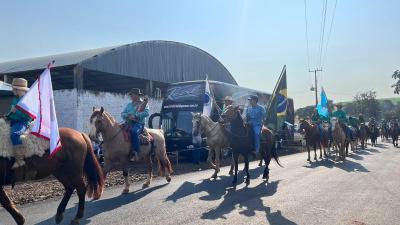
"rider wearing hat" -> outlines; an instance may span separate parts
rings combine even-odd
[[[230,96],[226,96],[224,99],[224,104],[222,108],[222,113],[224,113],[227,107],[233,104],[233,98]]]
[[[131,97],[131,102],[127,104],[125,108],[121,114],[121,116],[126,123],[131,126],[131,140],[132,148],[130,154],[130,158],[136,161],[138,160],[138,155],[140,148],[139,136],[143,131],[146,117],[149,115],[149,109],[148,105],[142,110],[140,110],[141,106],[142,106],[143,102],[141,98],[143,94],[140,89],[136,88],[132,88],[128,95]]]
[[[348,128],[346,124],[348,123],[347,117],[345,111],[343,111],[342,106],[343,108],[342,104],[338,103],[340,104],[336,104],[336,109],[338,109],[334,112],[333,112],[332,116],[337,118],[341,125],[343,130],[345,131],[346,135],[347,136],[351,138],[352,138],[352,134],[350,129]]]
[[[266,112],[265,108],[258,104],[258,96],[254,95],[252,95],[247,99],[251,102],[247,109],[246,114],[246,120],[250,125],[252,128],[254,132],[254,141],[256,153],[260,152],[259,151],[260,145],[260,135],[263,124],[263,119],[265,118]]]
[[[22,78],[14,78],[12,81],[12,91],[14,95],[9,110],[8,114],[6,115],[6,119],[10,122],[11,128],[11,140],[13,145],[15,157],[16,160],[13,166],[15,168],[23,165],[24,161],[23,162],[24,157],[23,152],[23,146],[20,137],[27,129],[28,125],[31,121],[31,118],[26,114],[20,110],[15,107],[19,101],[26,93],[29,89],[27,80]]]

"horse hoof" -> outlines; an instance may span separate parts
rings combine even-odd
[[[250,179],[246,179],[246,183],[245,181],[247,187],[248,186],[250,185]]]
[[[123,189],[122,193],[120,194],[128,194],[129,193],[129,189]]]
[[[146,184],[145,182],[142,186],[142,188],[145,188],[149,187],[150,184],[146,182]]]
[[[233,171],[231,169],[229,172],[229,175],[233,175]]]
[[[171,177],[166,177],[166,180],[169,184],[171,181]]]
[[[76,218],[71,221],[70,225],[79,225],[80,223],[80,219]]]
[[[56,224],[60,224],[64,218],[64,215],[62,214],[57,214],[55,220],[56,220]]]
[[[311,161],[309,157],[307,160],[309,163]]]

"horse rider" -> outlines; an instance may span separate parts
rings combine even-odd
[[[342,128],[348,137],[352,138],[352,134],[350,129],[347,126],[348,120],[345,111],[341,108],[344,107],[340,104],[336,104],[336,110],[337,111],[333,112],[332,116],[337,118],[339,122],[342,127]]]
[[[11,104],[9,108],[9,111],[5,118],[10,122],[11,130],[11,141],[13,145],[15,160],[16,160],[12,168],[16,168],[24,164],[24,147],[21,140],[20,136],[26,131],[29,124],[32,120],[27,114],[16,108],[16,106],[20,99],[26,94],[29,89],[27,80],[22,78],[14,78],[12,81],[12,88],[13,96]]]
[[[263,124],[263,119],[264,119],[266,115],[266,111],[264,107],[258,104],[258,96],[254,95],[252,95],[247,99],[250,101],[250,105],[247,108],[245,116],[245,121],[250,125],[254,132],[254,142],[256,153],[257,154],[259,153],[260,145],[260,137],[261,131]]]
[[[369,125],[373,126],[371,125],[375,126],[376,124],[375,118],[374,117],[370,117],[369,124]]]
[[[318,128],[320,135],[321,138],[323,133],[322,121],[320,116],[317,110],[318,109],[314,109],[311,119],[312,123],[316,125]]]
[[[131,102],[127,104],[125,108],[121,114],[121,116],[127,125],[128,124],[131,128],[130,127],[131,141],[131,151],[128,157],[133,161],[139,161],[138,155],[140,148],[139,136],[143,131],[146,117],[150,116],[149,115],[149,107],[146,103],[146,107],[142,110],[140,109],[144,101],[140,98],[144,95],[143,94],[140,89],[136,88],[132,88],[129,93],[130,99],[131,97]]]
[[[355,117],[349,116],[349,125],[355,129],[358,134],[359,132],[359,128],[360,124],[359,120]]]
[[[233,98],[230,96],[226,96],[224,99],[224,103],[222,109],[222,113],[224,113],[226,111],[227,107],[233,104]]]

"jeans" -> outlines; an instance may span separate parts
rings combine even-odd
[[[26,128],[27,128],[25,123],[17,122],[11,122],[11,135],[10,133],[11,140],[13,145],[18,145],[22,144],[20,137],[26,130]]]
[[[254,125],[253,123],[252,127],[254,132],[254,145],[256,153],[258,153],[260,148],[260,137],[262,126],[263,125]]]
[[[140,148],[139,136],[142,132],[144,128],[144,125],[140,123],[134,123],[131,128],[131,136],[132,152],[139,152]]]

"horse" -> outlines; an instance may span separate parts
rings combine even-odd
[[[387,128],[389,127],[382,125],[381,124],[380,132],[381,140],[384,141],[388,141],[389,136],[390,132],[390,129]]]
[[[302,119],[301,121],[300,119],[300,128],[299,126],[300,133],[305,134],[305,137],[308,154],[308,158],[307,161],[311,161],[310,158],[310,147],[313,147],[315,155],[314,160],[317,160],[317,155],[316,150],[318,145],[319,146],[320,152],[320,160],[322,157],[321,136],[319,129],[316,124],[311,124],[307,121]]]
[[[215,170],[211,178],[217,178],[218,174],[220,171],[220,162],[222,157],[222,153],[223,149],[229,147],[229,143],[228,139],[225,134],[225,129],[221,123],[215,122],[211,120],[211,118],[206,115],[198,113],[192,113],[192,133],[194,137],[200,135],[206,136],[207,140],[207,144],[209,147],[209,152],[207,161],[210,163],[211,167]],[[232,172],[232,166],[231,169]]]
[[[250,185],[249,162],[249,154],[254,152],[255,148],[254,143],[253,129],[243,121],[240,111],[238,106],[228,106],[225,112],[221,116],[224,122],[230,122],[231,128],[229,131],[226,131],[229,138],[230,147],[232,148],[234,163],[234,178],[232,184],[234,187],[237,183],[238,161],[239,155],[242,155],[244,158],[245,166],[244,170],[246,173],[246,179],[245,181],[246,185]],[[263,127],[261,131],[260,142],[260,153],[267,167],[264,169],[263,178],[268,181],[269,177],[269,171],[268,167],[271,159],[274,158],[278,165],[281,166],[279,159],[276,152],[275,145],[274,136],[271,130]]]
[[[337,148],[336,149],[336,158],[337,158],[339,154],[339,158],[341,158],[344,162],[346,155],[345,156],[346,139],[346,135],[341,126],[340,123],[336,117],[332,117],[331,119],[332,129],[332,136],[334,144]]]
[[[353,152],[357,151],[358,141],[359,137],[359,133],[357,129],[358,128],[356,128],[352,126],[347,127],[349,128],[352,134],[352,137],[348,137],[348,143],[350,144],[351,148],[351,149]],[[346,153],[348,156],[348,146],[346,146]]]
[[[374,146],[376,146],[377,142],[377,138],[379,137],[379,130],[374,123],[370,123],[368,129],[369,127],[369,132],[371,141],[371,145]]]
[[[93,111],[89,121],[89,137],[93,140],[97,142],[99,141],[99,136],[101,135],[103,139],[102,146],[104,158],[103,172],[105,177],[112,169],[117,169],[122,170],[124,178],[125,185],[121,194],[125,194],[129,193],[130,182],[129,181],[129,154],[131,150],[131,142],[124,134],[123,127],[112,117],[110,113],[106,112],[102,106],[99,110],[93,107]],[[144,145],[142,144],[140,148],[139,157],[144,160],[147,168],[148,174],[147,180],[142,187],[145,188],[149,187],[153,177],[152,162],[152,154],[154,154],[157,160],[160,176],[165,176],[167,182],[169,183],[171,180],[172,167],[167,155],[165,141],[163,131],[160,129],[146,129],[153,139],[150,143]]]
[[[327,158],[330,154],[330,142],[329,127],[329,123],[325,122],[323,122],[323,127],[321,137],[321,144],[324,149],[324,154]]]
[[[360,128],[359,134],[359,138],[361,143],[361,149],[365,149],[367,145],[367,141],[369,134],[369,130],[367,126],[363,123],[361,123]]]
[[[390,133],[389,131],[391,138],[392,136],[392,142],[394,146],[394,147],[398,147],[398,139],[400,131],[400,129],[397,123],[394,124],[394,125],[390,127]]]
[[[60,128],[59,130],[62,146],[60,150],[51,157],[49,157],[49,142],[41,138],[28,134],[21,136],[26,151],[37,151],[39,148],[44,150],[42,156],[36,155],[25,157],[25,165],[12,170],[13,161],[12,157],[0,156],[0,203],[13,217],[16,223],[19,225],[25,224],[25,219],[8,196],[3,187],[7,185],[15,186],[15,182],[24,182],[28,180],[38,180],[53,175],[62,183],[65,189],[64,196],[57,209],[55,220],[58,225],[61,222],[68,202],[75,189],[76,189],[79,200],[77,214],[70,224],[79,224],[80,220],[84,215],[85,197],[86,194],[96,200],[100,198],[103,191],[104,185],[103,173],[94,153],[91,141],[87,135],[72,129],[66,128]],[[10,124],[0,117],[0,153],[12,152],[12,146],[10,138]],[[43,146],[43,141],[48,142]]]

